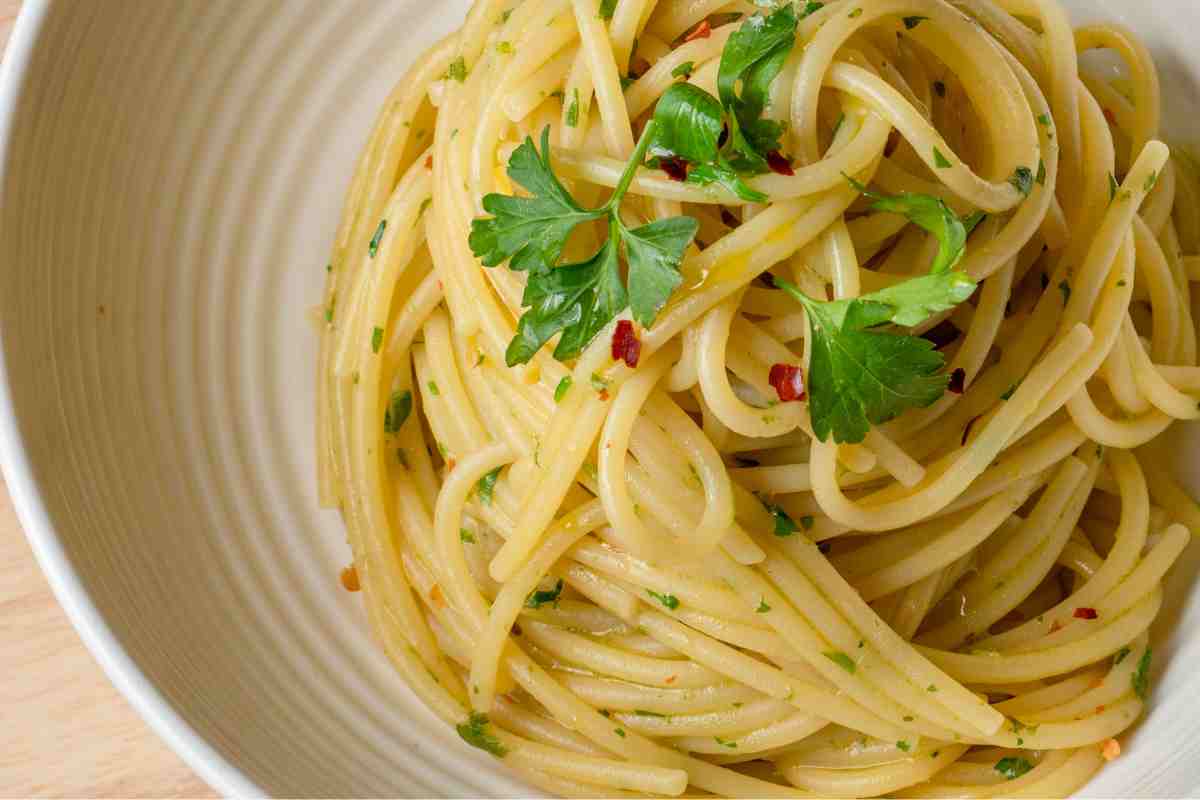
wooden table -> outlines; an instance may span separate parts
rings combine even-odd
[[[214,797],[212,791],[154,734],[106,678],[60,609],[26,542],[5,488],[0,482],[0,797]],[[0,53],[6,43],[21,0],[0,0]]]

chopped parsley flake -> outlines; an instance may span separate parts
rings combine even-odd
[[[498,53],[506,55],[514,54],[515,50],[511,42],[507,41],[501,41],[495,46]]]
[[[476,491],[480,501],[485,505],[491,505],[493,500],[494,489],[502,467],[497,467],[484,475],[476,484]]]
[[[933,153],[935,164],[938,169],[943,169],[952,168],[953,164],[945,157],[936,145],[933,149]]]
[[[1023,196],[1028,197],[1031,193],[1034,180],[1034,173],[1029,167],[1018,167],[1010,178],[1009,183]]]
[[[504,757],[508,751],[494,735],[488,733],[487,728],[489,721],[488,715],[472,711],[466,722],[456,726],[456,731],[468,744],[483,750],[499,758]]]
[[[1028,760],[1018,757],[1006,757],[997,762],[994,769],[1008,780],[1014,780],[1024,775],[1032,770],[1033,766]]]
[[[607,392],[609,381],[596,373],[592,373],[590,377],[590,384],[594,390],[600,393]]]
[[[1062,294],[1064,306],[1069,303],[1072,291],[1069,282],[1065,279],[1058,284],[1058,288]]]
[[[1152,649],[1148,646],[1143,653],[1139,660],[1137,668],[1131,677],[1131,681],[1132,687],[1135,693],[1139,698],[1144,700],[1147,696],[1149,688],[1149,674],[1152,658]]]
[[[626,738],[626,732],[620,728],[614,729],[614,733],[622,738]]]
[[[377,354],[380,350],[382,343],[384,330],[378,326],[373,328],[371,343],[372,351]]]
[[[384,432],[390,434],[398,433],[401,427],[411,413],[413,402],[412,393],[409,389],[393,393],[384,416]]]
[[[387,226],[387,220],[385,219],[380,221],[369,243],[368,251],[369,257],[374,258],[378,252],[379,246]]]
[[[579,93],[577,88],[573,92],[573,99],[566,113],[565,122],[567,126],[572,128],[577,127],[579,119]]]
[[[461,541],[464,543],[474,544],[476,540],[473,534],[465,528],[460,528],[459,536]]]
[[[756,610],[757,613],[767,613],[771,611],[771,606],[766,603],[765,599],[760,599],[760,602]]]
[[[907,16],[903,18],[903,22],[907,30],[911,30],[917,27],[922,22],[928,20],[928,17],[924,16]]]
[[[524,604],[526,608],[538,609],[543,605],[548,603],[557,606],[558,601],[564,586],[563,579],[558,579],[553,589],[544,591],[542,590],[536,590],[530,593]]]
[[[910,743],[904,740],[896,741],[897,748],[904,752],[908,752],[912,749]]]
[[[612,19],[616,8],[616,0],[601,0],[598,15],[603,20],[608,21]]]
[[[427,386],[429,390],[433,396],[440,396],[440,391],[436,382],[434,381],[428,381]]]
[[[560,403],[569,391],[573,383],[573,379],[569,374],[561,379],[556,388],[554,394],[554,399],[555,403]]]
[[[1044,159],[1039,159],[1039,166],[1036,178],[1037,184],[1044,186],[1046,181],[1047,173]]]
[[[861,16],[863,12],[862,8],[860,7],[852,10],[848,15],[849,18],[857,18]]]
[[[1129,647],[1122,647],[1116,654],[1114,658],[1114,666],[1119,664],[1128,656],[1131,651]]]
[[[856,663],[846,654],[840,651],[827,651],[822,654],[850,674],[855,674],[857,667]]]
[[[647,594],[658,601],[664,606],[669,609],[674,610],[678,608],[681,602],[671,593],[663,594],[658,593],[651,590],[647,590]]]
[[[685,61],[674,68],[671,72],[672,77],[687,79],[691,76],[694,70],[694,61]]]
[[[733,741],[725,740],[718,736],[714,736],[714,740],[720,745],[727,748],[733,749],[737,749],[737,744]]]
[[[446,75],[447,78],[460,82],[464,82],[468,74],[468,71],[463,57],[459,55],[449,66]]]

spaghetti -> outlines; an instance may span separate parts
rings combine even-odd
[[[1163,576],[1189,541],[1197,511],[1153,455],[1171,422],[1199,418],[1200,377],[1189,284],[1200,276],[1200,182],[1194,163],[1158,141],[1160,94],[1153,60],[1131,33],[1111,24],[1073,30],[1057,0],[837,0],[792,4],[718,0],[478,0],[459,30],[423,54],[387,100],[351,182],[329,269],[318,372],[319,495],[344,518],[366,610],[385,650],[413,691],[463,737],[546,791],[571,796],[679,795],[690,789],[726,796],[1060,796],[1086,784],[1145,708],[1152,655],[1147,632],[1163,602]],[[483,255],[480,238],[530,198],[532,169],[570,219],[557,244],[531,228],[511,232],[504,253]],[[851,345],[881,352],[867,377],[906,401],[849,400],[859,377],[837,366]],[[575,273],[611,282],[552,331],[545,319]],[[935,282],[947,296],[909,315],[905,297]],[[1087,67],[1091,49],[1116,54],[1122,74]],[[665,148],[673,112],[690,115]]]

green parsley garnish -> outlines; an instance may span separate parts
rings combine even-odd
[[[502,41],[496,44],[496,49],[499,54],[509,55],[514,54],[515,50],[511,42],[507,41]]]
[[[727,748],[734,749],[738,748],[736,742],[728,740],[725,740],[718,736],[714,736],[714,740],[720,745]]]
[[[578,89],[574,89],[572,101],[566,112],[565,123],[568,127],[574,128],[578,125],[580,109],[580,99]],[[543,152],[547,149],[544,143]]]
[[[562,361],[578,356],[593,338],[628,305],[637,321],[648,328],[681,280],[679,269],[683,254],[698,230],[698,222],[689,216],[664,219],[633,229],[626,228],[618,209],[657,131],[654,120],[647,123],[636,149],[607,204],[593,210],[581,207],[555,176],[550,163],[549,125],[543,131],[541,153],[529,137],[515,150],[508,163],[508,175],[532,194],[529,198],[488,193],[482,205],[491,216],[473,220],[468,244],[486,267],[494,267],[507,260],[510,269],[530,272],[522,303],[528,307],[504,356],[509,367],[528,362],[553,335],[562,334],[553,356]],[[568,236],[580,222],[606,221],[610,236],[594,255],[581,262],[556,266]],[[619,256],[623,248],[628,266],[628,292],[622,278]]]
[[[753,14],[730,36],[722,52],[717,78],[718,98],[691,84],[675,84],[661,97],[653,117],[661,126],[652,153],[658,157],[678,157],[688,162],[687,182],[701,185],[720,184],[741,199],[751,202],[765,202],[766,196],[745,184],[741,176],[770,172],[769,156],[779,156],[783,124],[764,117],[770,86],[795,45],[798,18],[791,2],[767,14]]]
[[[896,741],[897,748],[903,752],[908,752],[912,749],[910,743],[904,740]]]
[[[599,18],[608,21],[612,19],[616,8],[617,0],[601,0],[598,14]]]
[[[674,610],[678,608],[681,602],[671,593],[663,594],[658,593],[651,590],[646,590],[648,595],[657,600],[668,609]]]
[[[822,654],[850,674],[855,674],[857,666],[853,659],[845,653],[840,651],[827,651]]]
[[[474,544],[476,540],[473,534],[465,528],[460,528],[459,537],[460,535],[460,541],[464,543]]]
[[[494,735],[488,733],[487,728],[489,721],[488,715],[478,712],[471,712],[466,722],[456,726],[456,731],[468,744],[483,750],[499,758],[504,757],[508,751]]]
[[[1058,288],[1062,294],[1064,306],[1068,304],[1070,299],[1072,290],[1068,281],[1065,279],[1058,284]]]
[[[1149,688],[1149,671],[1151,666],[1152,656],[1152,649],[1148,646],[1143,653],[1139,660],[1137,668],[1131,677],[1131,684],[1135,693],[1139,698],[1144,700],[1147,696]]]
[[[626,738],[626,733],[622,728],[617,728],[613,730],[615,734],[622,738]]]
[[[1035,179],[1038,185],[1044,186],[1046,181],[1047,173],[1044,159],[1039,159],[1039,165],[1037,174]]]
[[[694,70],[694,61],[685,61],[674,68],[671,72],[672,77],[687,79],[691,76]]]
[[[564,376],[557,385],[554,392],[554,402],[559,404],[569,391],[573,383],[573,379],[571,375]]]
[[[596,373],[592,373],[589,379],[589,382],[592,388],[598,393],[606,392],[609,386],[609,381]]]
[[[771,611],[771,606],[766,603],[765,599],[760,599],[760,602],[756,610],[756,613],[767,613]]]
[[[911,30],[915,28],[924,21],[928,20],[929,18],[925,16],[907,16],[903,18],[903,22],[907,30]]]
[[[835,139],[846,118],[845,112],[841,112],[832,129],[831,135],[831,139]]]
[[[1048,113],[1043,113],[1038,115],[1037,120],[1040,124],[1046,127],[1050,127],[1052,123],[1052,119]]]
[[[965,249],[967,227],[940,199],[926,195],[878,196],[852,180],[856,188],[875,200],[872,210],[900,213],[935,236],[941,244],[930,273],[852,300],[827,301],[810,298],[795,286],[779,278],[775,283],[802,304],[808,313],[813,347],[809,372],[810,413],[816,438],[825,442],[831,434],[837,443],[858,443],[864,439],[870,426],[885,423],[909,408],[929,406],[944,394],[950,376],[942,371],[945,357],[927,339],[872,330],[887,323],[908,327],[918,325],[933,314],[951,309],[971,296],[977,284],[963,272],[954,269]]]
[[[666,715],[651,711],[647,710],[639,709],[635,709],[634,714],[638,716],[649,717],[661,718],[665,718]]]
[[[438,386],[436,382],[431,380],[427,382],[427,387],[433,396],[440,396],[440,391]]]
[[[388,434],[394,434],[399,432],[403,424],[411,413],[413,402],[412,392],[408,389],[393,393],[388,406],[385,410],[384,421],[384,432]]]
[[[459,55],[449,66],[446,75],[447,78],[460,82],[464,82],[468,74],[468,71],[463,57]]]
[[[856,18],[861,16],[863,12],[862,8],[860,7],[852,10],[848,15],[849,18]]]
[[[526,600],[524,605],[528,608],[537,609],[547,603],[556,605],[563,589],[564,583],[562,579],[558,579],[553,589],[547,591],[537,590],[530,593]]]
[[[936,167],[940,169],[944,169],[951,168],[953,165],[942,153],[936,145],[933,149],[933,154]]]
[[[481,503],[485,505],[491,505],[493,500],[494,488],[502,468],[497,467],[484,475],[476,484],[476,492]]]
[[[1144,192],[1148,193],[1153,190],[1158,180],[1158,174],[1156,171],[1152,171],[1148,176],[1144,184]]]
[[[809,0],[801,11],[800,18],[802,19],[818,11],[824,7],[824,2],[819,2],[816,0]]]
[[[1033,769],[1033,765],[1027,760],[1019,757],[1006,757],[997,762],[993,768],[1008,780],[1014,780],[1024,775]]]
[[[1109,183],[1110,204],[1115,198],[1120,187],[1120,185],[1114,175],[1110,172],[1108,175]]]
[[[1130,648],[1126,646],[1121,648],[1115,655],[1114,660],[1114,666],[1119,665],[1129,654],[1131,652]]]
[[[379,327],[374,327],[373,329],[371,342],[372,352],[377,354],[381,348],[384,330]]]
[[[387,220],[385,219],[380,221],[369,243],[368,252],[370,258],[374,258],[377,253],[383,236],[387,226]]]

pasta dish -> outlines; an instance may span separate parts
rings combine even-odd
[[[1173,422],[1200,418],[1200,375],[1189,282],[1200,279],[1200,172],[1184,152],[1159,141],[1159,79],[1150,53],[1127,29],[1105,23],[1075,29],[1057,0],[477,0],[458,30],[421,55],[386,100],[354,173],[328,268],[318,371],[319,484],[322,503],[340,510],[354,557],[341,582],[361,594],[376,638],[414,693],[465,740],[543,790],[564,796],[897,797],[1068,796],[1112,759],[1149,702],[1154,655],[1148,631],[1163,603],[1163,578],[1200,526],[1200,513],[1160,456]]]

